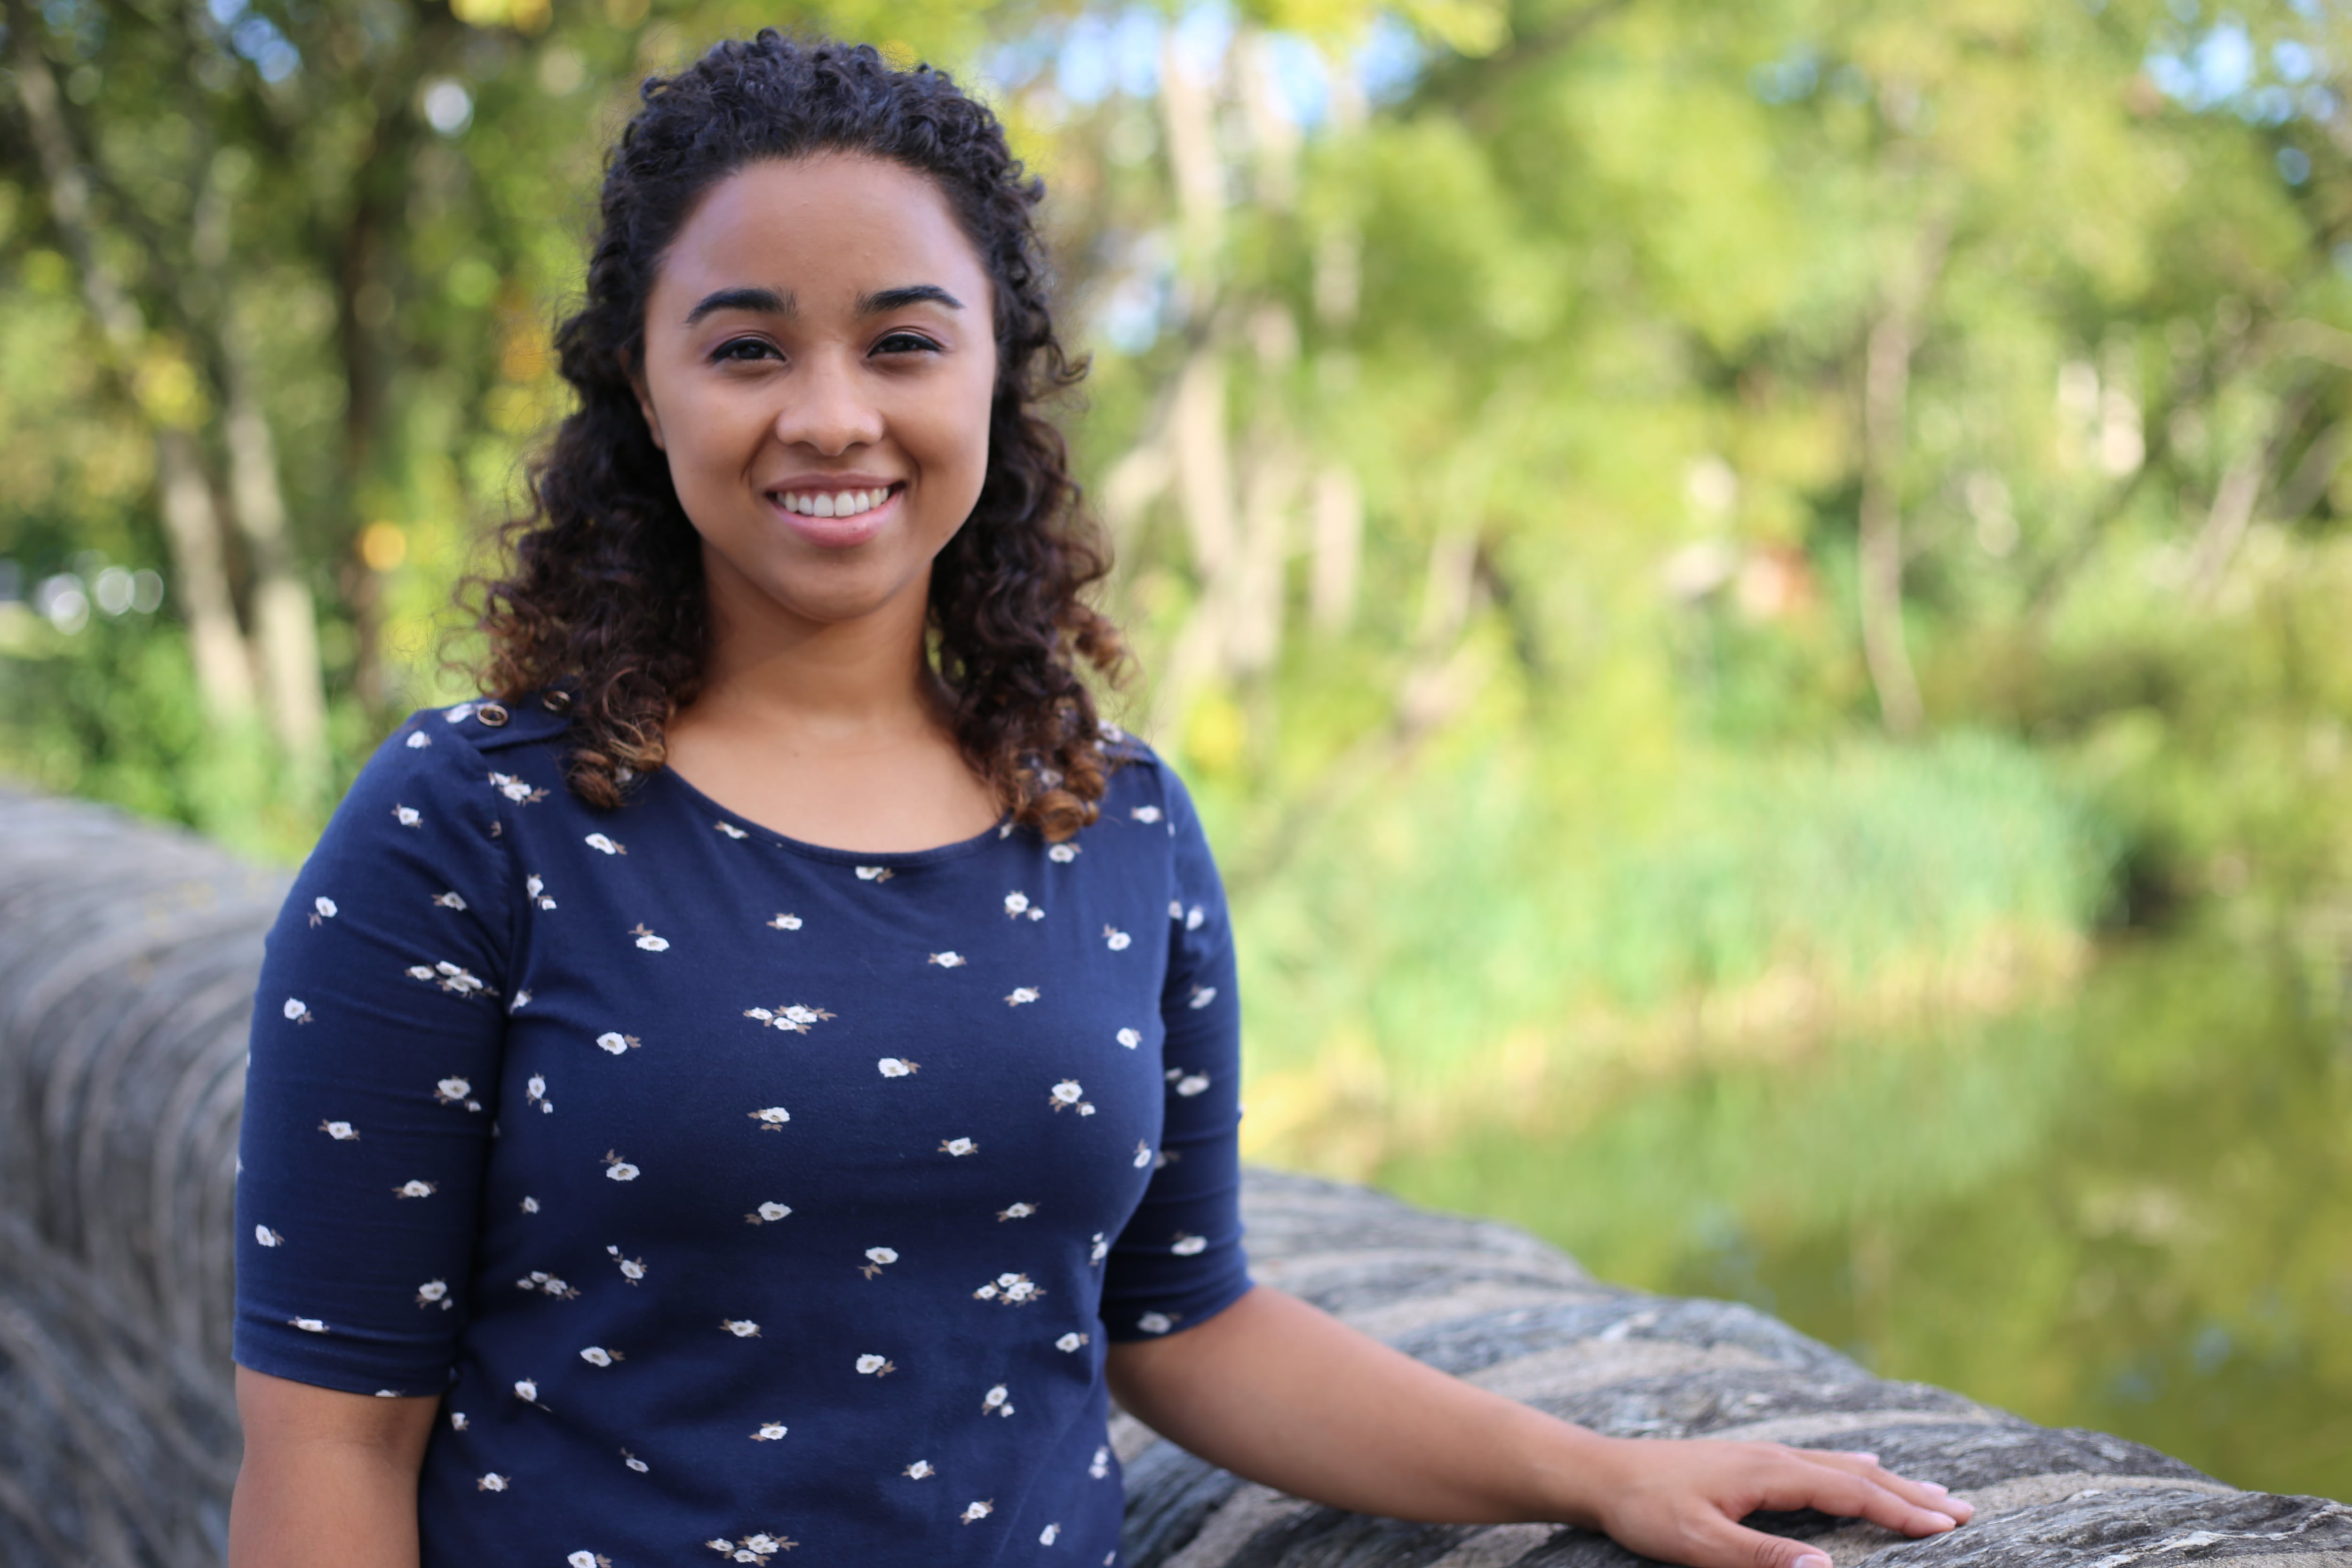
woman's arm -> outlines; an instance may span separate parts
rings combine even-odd
[[[1937,1533],[1969,1517],[1970,1507],[1937,1486],[1896,1478],[1867,1456],[1787,1448],[1774,1444],[1607,1438],[1427,1367],[1293,1298],[1260,1286],[1213,1319],[1164,1339],[1114,1345],[1108,1372],[1118,1403],[1165,1437],[1247,1479],[1334,1507],[1409,1520],[1452,1522],[1555,1521],[1603,1531],[1634,1552],[1698,1568],[1827,1568],[1828,1559],[1804,1543],[1745,1529],[1736,1521],[1754,1510],[1811,1509],[1869,1520],[1914,1537]]]
[[[235,1381],[246,1448],[232,1502],[227,1551],[230,1568],[419,1568],[417,1479],[438,1399],[372,1397],[312,1386],[239,1367]]]

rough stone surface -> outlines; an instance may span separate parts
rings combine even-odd
[[[195,839],[89,806],[0,793],[0,1563],[9,1568],[194,1568],[220,1563],[237,1442],[227,1357],[231,1203],[245,1037],[262,939],[287,884]],[[1813,1514],[1759,1518],[1759,1525],[1815,1542],[1843,1568],[2158,1568],[2216,1559],[2263,1559],[2264,1568],[2352,1568],[2352,1510],[2323,1500],[2239,1492],[2151,1449],[2097,1433],[2041,1428],[1942,1389],[1874,1379],[1851,1361],[1744,1305],[1648,1297],[1591,1279],[1566,1256],[1510,1227],[1419,1210],[1358,1187],[1253,1171],[1244,1195],[1257,1275],[1454,1373],[1613,1435],[1735,1436],[1874,1451],[1978,1502],[1976,1523],[1926,1543]],[[1128,1561],[1137,1568],[1617,1568],[1636,1560],[1603,1538],[1553,1526],[1433,1527],[1341,1513],[1236,1480],[1120,1415],[1112,1440],[1129,1471]]]
[[[1591,1280],[1570,1258],[1506,1226],[1429,1214],[1360,1187],[1254,1171],[1244,1197],[1253,1260],[1261,1279],[1297,1293],[1429,1363],[1612,1436],[1734,1438],[1873,1451],[1904,1472],[1944,1483],[1979,1506],[1970,1526],[1926,1542],[1817,1513],[1756,1516],[1755,1526],[1818,1544],[1840,1568],[2156,1568],[2226,1558],[2264,1560],[2264,1568],[2352,1568],[2352,1509],[2325,1500],[2241,1492],[2151,1448],[2097,1432],[2042,1427],[1939,1387],[1877,1379],[1849,1359],[1744,1305],[1645,1296]],[[1129,1464],[1128,1560],[1133,1568],[1625,1568],[1643,1560],[1591,1532],[1538,1524],[1473,1528],[1407,1524],[1310,1505],[1235,1479],[1123,1417],[1115,1436]]]

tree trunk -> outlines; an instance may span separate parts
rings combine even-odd
[[[1887,730],[1901,737],[1916,733],[1923,719],[1921,698],[1903,631],[1901,482],[1906,432],[1908,380],[1924,304],[1942,265],[1949,231],[1943,220],[1930,220],[1921,232],[1909,272],[1895,278],[1867,340],[1863,412],[1863,489],[1859,519],[1858,605],[1865,658]]]
[[[158,481],[165,536],[173,555],[178,605],[188,624],[198,689],[210,716],[216,723],[237,724],[250,717],[254,703],[252,678],[229,589],[221,522],[197,446],[191,434],[140,397],[139,369],[147,341],[145,324],[134,301],[99,250],[89,183],[74,148],[53,71],[40,46],[38,20],[20,0],[7,0],[5,16],[16,44],[16,83],[60,237],[75,260],[84,297],[101,332],[115,374],[141,405],[156,429]]]

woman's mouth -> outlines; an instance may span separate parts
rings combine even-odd
[[[796,534],[814,544],[828,548],[845,548],[862,543],[875,535],[891,514],[905,486],[900,482],[880,487],[840,489],[795,489],[765,492],[764,498]]]

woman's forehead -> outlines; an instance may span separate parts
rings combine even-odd
[[[665,256],[655,290],[667,305],[700,300],[714,290],[760,288],[791,301],[798,313],[856,313],[859,305],[885,293],[929,284],[972,308],[986,300],[986,272],[938,184],[927,175],[893,162],[856,154],[824,153],[749,164],[715,184],[696,205]]]

